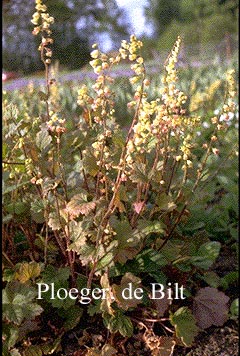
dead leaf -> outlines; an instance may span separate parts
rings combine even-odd
[[[229,301],[229,297],[222,292],[215,288],[210,287],[206,287],[199,290],[194,299],[193,306],[193,312],[198,324],[199,328],[205,329],[213,325],[217,326],[221,326],[227,321],[228,317],[228,311],[229,309],[227,305]]]
[[[114,311],[111,305],[114,301],[114,299],[112,296],[111,288],[110,285],[108,275],[107,273],[104,273],[101,278],[100,283],[103,289],[104,289],[107,291],[106,295],[106,299],[103,299],[101,303],[101,310],[108,313],[108,314],[113,315],[114,313]]]
[[[95,209],[96,203],[92,201],[90,202],[89,203],[83,195],[84,194],[75,194],[68,203],[66,207],[66,212],[68,212],[70,214],[70,218],[73,219],[79,216],[80,214],[84,215],[88,215],[91,211]]]
[[[159,349],[154,350],[152,356],[172,356],[173,354],[174,348],[176,344],[176,342],[173,337],[169,337],[161,336],[160,338],[160,342]]]
[[[140,292],[136,291],[137,297],[139,297],[140,299],[134,297],[134,292],[138,287],[139,289],[139,285],[141,282],[140,278],[139,278],[135,276],[131,273],[129,272],[124,275],[121,281],[120,285],[113,284],[112,286],[113,294],[115,298],[117,303],[123,310],[127,310],[130,308],[135,308],[138,304],[142,302],[142,297],[141,299],[140,296]],[[126,288],[131,289],[133,294],[130,299],[129,297],[128,299],[123,297],[123,290]]]

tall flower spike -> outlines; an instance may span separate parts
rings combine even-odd
[[[52,51],[48,46],[53,43],[53,39],[50,37],[52,33],[50,27],[54,22],[54,18],[47,13],[47,9],[46,5],[43,4],[42,0],[37,0],[35,1],[36,5],[35,8],[36,10],[32,17],[31,21],[35,26],[32,32],[33,35],[38,35],[40,32],[42,35],[42,39],[41,43],[38,48],[41,53],[41,58],[44,63],[48,65],[51,63]]]

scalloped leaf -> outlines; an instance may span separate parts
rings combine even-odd
[[[31,279],[34,279],[40,275],[41,271],[41,269],[40,264],[34,261],[29,263],[25,262],[21,264],[19,269],[16,273],[15,278],[19,280],[22,283],[24,283]]]
[[[129,317],[125,316],[120,310],[117,310],[114,315],[110,316],[107,314],[108,315],[103,314],[104,319],[104,323],[106,326],[110,331],[112,333],[120,332],[121,335],[125,337],[131,337],[133,333],[133,326],[131,321]]]
[[[192,313],[188,307],[180,307],[174,314],[170,313],[170,320],[171,324],[175,327],[176,332],[176,336],[182,341],[185,346],[191,346],[193,342],[195,337],[198,333],[199,329],[196,325],[196,321]]]
[[[69,226],[69,232],[71,237],[71,241],[74,241],[69,245],[68,249],[71,250],[76,251],[74,252],[80,253],[82,247],[86,242],[88,230],[91,223],[91,221],[90,220],[86,221],[85,220],[77,222],[75,221],[70,221]]]
[[[8,354],[8,350],[12,348],[16,343],[19,337],[19,327],[16,326],[12,324],[13,325],[11,325],[7,323],[3,323],[2,326],[2,340],[4,340],[3,347],[3,356],[6,356],[4,355]]]
[[[133,259],[136,255],[139,250],[139,246],[138,241],[137,239],[130,241],[132,238],[132,229],[128,221],[125,220],[121,221],[117,220],[114,216],[110,221],[111,226],[112,226],[116,233],[115,238],[116,242],[117,240],[118,245],[114,253],[114,260],[123,264],[124,263],[129,259]]]
[[[42,130],[37,133],[36,138],[36,144],[38,148],[42,151],[48,147],[52,140],[52,138],[48,132],[48,130],[43,128]]]
[[[97,161],[95,157],[91,152],[87,151],[84,156],[83,161],[83,166],[87,173],[94,177],[96,176],[99,170],[99,166],[97,165]]]
[[[128,299],[123,298],[123,297],[122,293],[125,288],[129,288],[129,283],[130,283],[133,293],[139,286],[141,282],[141,279],[133,275],[132,273],[128,272],[122,277],[121,284],[119,285],[113,284],[112,287],[113,293],[117,303],[123,310],[128,310],[129,308],[133,308],[137,307],[138,304],[142,302],[142,300],[141,299],[137,299],[133,297]]]
[[[237,283],[237,281],[239,277],[239,272],[237,271],[232,271],[228,273],[222,277],[220,283],[221,287],[225,290],[232,284]]]
[[[29,208],[29,204],[25,202],[22,202],[18,201],[16,202],[12,202],[5,206],[7,212],[11,214],[21,215],[26,214]]]
[[[89,202],[87,201],[87,197],[86,195],[81,193],[82,194],[78,194],[74,195],[68,203],[66,207],[66,211],[70,214],[70,218],[73,219],[77,217],[81,214],[84,215],[88,215],[91,211],[95,209],[96,205],[96,203],[92,201],[93,202]]]
[[[63,327],[64,325],[65,330],[70,330],[77,326],[81,318],[84,310],[77,305],[73,305],[72,307],[66,310],[61,310],[60,313],[61,317],[67,318],[65,319]]]
[[[64,225],[64,221],[60,216],[60,220],[58,214],[55,212],[51,212],[49,215],[48,224],[49,226],[53,231],[61,229],[62,227],[61,223],[63,223]]]
[[[218,326],[222,326],[226,322],[228,318],[228,308],[227,304],[229,301],[229,297],[222,292],[215,288],[210,287],[206,287],[199,290],[194,299],[193,304],[193,312],[195,317],[197,321],[198,326],[202,329],[206,329],[212,325]]]
[[[32,301],[36,298],[37,292],[33,287],[24,285],[17,281],[13,281],[8,283],[6,287],[3,291],[3,315],[7,320],[16,324],[20,325],[24,319],[31,319],[38,315],[43,311],[42,307]]]
[[[114,259],[114,255],[113,251],[108,251],[110,252],[106,252],[106,253],[102,258],[101,257],[97,263],[96,268],[96,270],[100,270],[109,265],[110,265],[110,264]]]
[[[197,252],[195,256],[191,257],[191,263],[195,266],[203,269],[208,270],[210,267],[215,261],[219,254],[221,246],[221,243],[216,241],[210,241],[212,242],[203,243],[205,244],[201,245]]]
[[[238,319],[239,311],[239,298],[236,298],[236,300],[235,298],[231,304],[230,308],[231,316],[232,319]]]
[[[158,210],[162,210],[167,211],[169,212],[174,210],[176,207],[176,205],[171,197],[172,196],[170,196],[163,192],[157,197],[156,201],[157,207],[158,205]]]
[[[214,272],[212,271],[207,271],[202,277],[203,280],[211,287],[218,288],[220,285],[221,278]]]
[[[56,291],[61,288],[63,288],[67,290],[69,288],[69,284],[68,280],[70,275],[70,268],[68,267],[63,267],[57,268],[51,265],[48,265],[45,269],[42,274],[42,282],[51,285],[49,284],[53,283],[56,296]],[[51,287],[47,292],[43,294],[43,298],[49,302],[53,307],[67,309],[71,307],[75,304],[75,300],[71,299],[67,297],[66,299],[62,299],[55,297],[55,299],[51,299]]]
[[[130,176],[131,181],[135,183],[148,183],[149,179],[148,175],[146,171],[147,170],[146,165],[147,164],[141,163],[137,163],[133,164],[133,172]]]
[[[149,234],[154,233],[160,233],[158,234],[164,233],[164,229],[165,225],[161,222],[156,220],[152,221],[144,220],[140,220],[138,223],[137,228],[133,233],[132,239],[137,239],[135,238],[142,239],[148,236]]]
[[[32,202],[31,203],[31,210],[30,210],[32,218],[34,221],[40,224],[45,222],[44,211],[45,207],[43,201],[41,200],[36,200]]]
[[[70,268],[68,267],[63,267],[57,268],[51,265],[48,265],[45,269],[43,273],[43,279],[44,283],[56,283],[60,281],[67,281],[70,275]]]

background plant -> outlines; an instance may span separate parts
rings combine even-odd
[[[237,280],[235,271],[229,276],[219,276],[211,269],[226,241],[235,247],[237,213],[236,202],[236,114],[234,71],[227,71],[225,80],[217,78],[204,90],[193,80],[186,94],[180,86],[176,68],[181,39],[178,38],[165,64],[159,87],[150,85],[141,51],[143,44],[133,34],[128,41],[122,41],[117,55],[113,57],[101,52],[97,45],[93,45],[91,65],[96,76],[95,82],[72,91],[79,107],[70,112],[61,106],[62,90],[50,68],[53,42],[50,27],[54,21],[41,1],[37,1],[33,22],[35,26],[34,33],[41,36],[40,55],[45,67],[46,85],[36,94],[31,86],[17,98],[5,93],[3,125],[3,177],[4,183],[3,200],[4,312],[5,354],[47,354],[60,351],[63,335],[83,321],[85,316],[100,323],[107,340],[105,344],[91,345],[91,351],[100,353],[118,346],[114,340],[120,334],[124,337],[129,337],[140,328],[144,327],[143,340],[154,356],[162,346],[167,353],[167,344],[191,345],[199,330],[214,325],[221,325],[227,320],[229,311],[229,298],[224,292]],[[73,301],[52,301],[48,296],[41,302],[34,300],[36,293],[36,281],[48,283],[52,281],[63,288],[94,286],[111,289],[115,300],[92,301],[91,306],[81,307]],[[115,89],[111,71],[122,61],[127,60],[133,72],[125,111],[132,119],[130,124],[126,123],[119,106],[117,119],[118,89]],[[187,302],[155,303],[149,300],[149,283],[167,283],[173,281],[185,285]],[[121,291],[128,283],[145,288],[144,301],[132,300],[128,303],[121,298]],[[56,337],[48,337],[46,345],[33,333],[42,327],[47,317]],[[219,221],[224,220],[224,236],[215,234],[217,228],[206,221],[210,213]],[[201,316],[207,312],[210,302],[212,306],[211,322]],[[28,345],[23,342],[31,330],[32,339]],[[154,324],[161,328],[160,336],[155,335]],[[225,174],[226,167],[232,169],[230,177]],[[30,102],[29,95],[35,95],[36,100]],[[219,101],[218,92],[225,93]],[[232,301],[232,312],[237,301]],[[112,336],[107,337],[107,328]],[[23,300],[25,293],[29,298]],[[156,344],[151,343],[154,336]]]

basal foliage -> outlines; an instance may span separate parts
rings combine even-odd
[[[51,76],[50,67],[52,53],[50,47],[52,42],[50,26],[54,20],[47,12],[47,7],[38,0],[32,22],[35,26],[33,33],[41,35],[40,53],[46,72],[46,90],[39,92],[39,103],[20,106],[5,99],[3,103],[3,145],[4,279],[6,283],[3,303],[5,355],[46,355],[60,350],[62,336],[80,323],[84,314],[90,319],[97,315],[102,318],[104,327],[129,338],[140,324],[145,326],[144,341],[154,356],[160,349],[170,356],[175,344],[190,346],[199,331],[213,325],[222,325],[233,312],[229,312],[229,299],[224,293],[230,283],[235,283],[236,275],[227,280],[210,271],[220,252],[222,240],[206,233],[199,211],[211,215],[211,200],[222,185],[228,194],[235,196],[236,184],[234,165],[236,161],[236,131],[229,123],[236,108],[236,94],[233,70],[227,71],[225,82],[215,82],[201,94],[190,96],[179,89],[176,65],[182,39],[178,38],[164,65],[165,73],[155,98],[148,99],[152,84],[147,75],[142,54],[143,43],[132,34],[129,42],[123,40],[117,55],[113,57],[101,52],[97,45],[93,45],[91,65],[97,77],[92,87],[85,85],[79,88],[76,100],[81,110],[78,120],[62,116],[59,86]],[[83,306],[72,300],[52,300],[48,294],[43,300],[35,300],[36,282],[55,283],[60,288],[109,288],[114,298],[92,301],[90,305]],[[120,126],[115,117],[115,106],[118,101],[111,72],[120,62],[128,60],[133,73],[130,81],[134,94],[126,107],[133,120],[127,129]],[[27,334],[41,327],[41,316],[45,315],[51,319],[51,309],[60,317],[61,327],[56,332],[55,340],[28,345],[21,342]],[[186,286],[185,303],[149,300],[150,283],[159,283],[166,286],[170,282]],[[144,290],[144,298],[140,301],[135,298],[127,301],[122,299],[121,292],[129,283]],[[221,85],[225,87],[225,95],[217,112],[203,110],[212,101],[215,90]],[[226,209],[231,226],[227,236],[235,238],[236,216],[235,206],[230,198]],[[106,344],[91,350],[87,354],[115,355],[117,345]],[[170,336],[156,336],[148,320],[152,320],[166,330],[172,329]],[[233,169],[233,177],[226,178],[223,172],[224,165]],[[155,344],[150,343],[154,336]],[[33,114],[38,109],[38,115]]]

